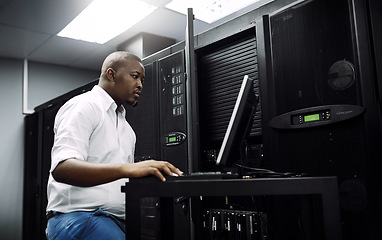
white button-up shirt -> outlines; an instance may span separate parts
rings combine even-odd
[[[56,115],[54,130],[55,134],[54,143],[51,154],[52,158],[50,173],[52,172],[61,161],[72,158],[97,163],[133,163],[136,138],[135,134],[131,127],[125,119],[125,110],[122,105],[117,111],[117,106],[111,97],[100,87],[97,85],[90,91],[73,98],[63,105]],[[47,187],[48,199],[47,211],[53,210],[61,212],[84,211],[91,211],[100,208],[120,218],[125,218],[125,196],[121,191],[121,187],[129,179],[121,179],[113,182],[92,187],[79,187],[57,182],[50,174]]]

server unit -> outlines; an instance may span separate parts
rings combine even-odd
[[[189,173],[188,158],[188,143],[189,139],[187,125],[187,98],[185,62],[185,55],[183,49],[158,60],[158,77],[159,107],[160,111],[159,116],[160,125],[159,129],[160,135],[160,139],[161,159],[171,163],[186,173]],[[169,221],[168,216],[171,212],[166,212],[172,207],[174,208],[172,213],[175,219],[173,223],[174,227],[174,239],[191,239],[190,211],[188,209],[189,200],[186,200],[178,204],[171,201],[160,203],[171,207],[162,209],[161,214],[162,221]],[[162,230],[162,236],[166,239],[171,239],[172,236],[166,236],[165,230]]]
[[[185,62],[184,51],[181,50],[152,61],[144,61],[145,65],[145,81],[141,96],[136,107],[128,108],[126,119],[132,126],[137,136],[137,141],[135,153],[136,161],[148,159],[152,159],[168,161],[184,171],[188,172],[187,155],[187,118]]]
[[[259,83],[257,61],[257,55],[255,29],[252,28],[196,50],[198,75],[198,93],[200,132],[199,142],[201,154],[201,171],[212,171],[216,169],[216,159],[226,130],[229,122],[244,74],[254,79],[254,87],[256,92],[259,93]],[[261,104],[258,104],[256,111],[254,123],[251,129],[251,140],[247,146],[251,156],[245,160],[247,166],[261,166],[262,162],[261,155]],[[236,163],[242,163],[239,155]]]
[[[313,176],[333,175],[338,177],[344,239],[380,239],[380,196],[380,174],[374,169],[380,169],[381,147],[381,120],[378,85],[374,70],[375,66],[368,10],[368,1],[351,1],[343,0],[337,1],[315,0],[302,2],[263,17],[257,21],[258,52],[260,75],[261,96],[263,107],[262,123],[264,151],[267,167],[275,171],[306,173]],[[279,212],[287,211],[289,202],[277,204]]]
[[[142,94],[136,107],[129,109],[127,119],[135,131],[137,136],[137,141],[135,155],[136,161],[151,159],[167,161],[171,163],[183,171],[188,173],[188,150],[186,88],[185,59],[184,49],[180,50],[151,61],[149,60],[144,60],[146,76]],[[169,233],[164,229],[161,228],[160,222],[170,222],[173,216],[177,220],[173,222],[175,231],[175,239],[186,236],[191,237],[190,218],[190,214],[187,210],[188,201],[181,202],[180,204],[175,204],[171,201],[154,198],[144,198],[142,203],[141,216],[142,225],[141,234],[142,239],[167,239]]]
[[[252,27],[231,35],[227,33],[226,37],[209,44],[203,45],[195,50],[196,57],[198,94],[198,108],[200,133],[198,140],[200,155],[199,161],[200,171],[222,171],[217,168],[216,161],[235,103],[241,84],[244,75],[247,75],[254,80],[254,91],[260,95],[260,89],[258,71],[257,49],[255,28]],[[267,237],[265,233],[266,226],[262,224],[262,234],[246,234],[251,226],[246,219],[249,215],[241,214],[246,211],[256,211],[262,207],[262,200],[251,198],[235,198],[221,196],[214,198],[193,199],[194,219],[196,228],[195,239],[263,239]],[[247,155],[241,156],[238,150],[233,161],[241,166],[234,165],[224,170],[239,172],[243,172],[242,166],[256,168],[263,166],[262,148],[261,103],[257,107],[249,138],[245,144]],[[233,224],[231,232],[224,227],[231,223]],[[207,211],[202,209],[213,209],[223,207],[219,210]],[[230,214],[234,215],[229,222],[226,217]],[[228,206],[227,202],[235,202],[234,198],[239,201]],[[250,172],[249,168],[244,168],[244,172]]]
[[[125,108],[127,109],[126,118],[136,134],[135,158],[135,162],[151,159],[160,159],[159,128],[160,123],[158,119],[159,110],[158,91],[158,84],[156,76],[157,70],[157,62],[153,62],[144,65],[145,69],[145,81],[143,85],[143,89],[137,104],[133,107],[125,104]],[[141,221],[142,225],[141,232],[141,239],[160,239],[160,212],[161,208],[159,199],[157,198],[151,197],[142,199],[141,204]]]
[[[234,240],[238,239],[243,240],[263,240],[267,239],[267,215],[261,212],[245,211],[241,211],[221,209],[206,209],[202,211],[203,227],[203,239],[208,240]]]
[[[159,87],[158,92],[160,93],[159,100],[159,107],[160,111],[159,115],[160,127],[159,126],[160,136],[161,159],[172,163],[183,171],[188,173],[187,154],[188,154],[187,147],[187,124],[186,83],[184,51],[178,52],[158,60],[158,77]]]
[[[23,239],[37,239],[35,240],[45,239],[47,195],[47,185],[51,163],[51,149],[53,145],[54,137],[53,128],[55,116],[59,109],[66,101],[75,96],[89,90],[98,83],[98,79],[90,83],[49,101],[35,108],[35,112],[31,115],[25,116],[25,157],[24,161],[25,165],[24,176],[23,216]]]
[[[157,66],[155,62],[149,64],[145,64],[145,83],[144,81],[142,92],[136,106],[133,107],[130,105],[125,104],[126,112],[126,118],[136,134],[137,138],[135,153],[135,161],[140,161],[150,159],[160,159],[160,149],[158,140],[159,136],[159,123],[158,116],[159,112],[158,93],[158,83],[155,75]]]

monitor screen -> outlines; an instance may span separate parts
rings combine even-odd
[[[234,161],[235,161],[233,152],[239,151],[242,144],[245,139],[249,134],[253,123],[254,115],[255,114],[258,101],[258,97],[254,90],[253,81],[246,74],[243,79],[239,93],[223,140],[217,159],[216,164],[220,166],[220,168],[231,167]]]

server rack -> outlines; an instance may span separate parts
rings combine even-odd
[[[137,142],[135,150],[135,161],[140,161],[148,159],[160,159],[160,150],[158,142],[159,134],[159,125],[158,116],[159,112],[158,89],[158,82],[156,81],[157,63],[144,64],[145,72],[145,80],[142,92],[138,101],[137,105],[133,107],[126,104],[123,106],[127,109],[126,118],[129,123],[135,131],[137,138]]]
[[[257,54],[257,45],[255,20],[257,16],[279,9],[294,1],[278,1],[270,5],[254,11],[223,25],[194,37],[197,79],[197,96],[198,108],[194,114],[199,116],[196,122],[200,131],[195,138],[200,150],[192,154],[199,157],[192,159],[193,171],[208,171],[215,170],[213,155],[217,153],[222,140],[225,128],[228,124],[229,117],[235,103],[228,101],[227,96],[234,96],[240,87],[235,87],[245,73],[256,79],[256,91],[261,94],[257,66],[258,61]],[[262,135],[261,106],[258,106],[255,123],[252,129],[249,147],[250,153],[250,161],[243,163],[253,167],[263,166],[264,162],[262,151],[263,146]],[[247,208],[249,210],[257,210],[262,208],[264,204],[264,198],[255,199],[256,206],[253,205],[253,199],[235,198],[228,198],[231,204],[222,206],[225,207]],[[184,43],[180,43],[151,56],[143,60],[145,64],[153,63],[184,48]],[[192,209],[200,213],[203,209],[215,207],[226,198],[209,199],[203,198],[203,202],[193,198]],[[193,219],[197,229],[199,227],[198,214],[192,213]],[[225,95],[222,91],[230,89],[232,93]],[[223,100],[222,105],[216,105]]]
[[[25,117],[25,155],[24,162],[25,166],[24,175],[23,218],[23,239],[34,240],[46,239],[45,234],[46,223],[47,189],[47,185],[51,161],[51,149],[53,145],[54,137],[53,128],[55,116],[60,107],[69,99],[77,95],[89,90],[98,83],[97,79],[92,82],[49,101],[35,108],[35,112]]]
[[[188,147],[187,118],[187,102],[185,62],[184,48],[166,55],[152,61],[144,61],[146,73],[145,82],[141,97],[137,106],[128,110],[127,119],[136,132],[137,138],[135,157],[135,161],[140,161],[148,159],[162,160],[170,162],[185,172],[188,172]],[[144,198],[142,202],[141,220],[143,223],[141,231],[141,237],[145,239],[161,239],[164,229],[160,229],[159,221],[168,221],[170,215],[174,215],[177,220],[175,223],[177,231],[176,236],[183,237],[187,236],[190,237],[190,215],[189,211],[185,211],[187,201],[174,205],[174,211],[168,212],[165,211],[168,201],[161,201],[157,198]]]
[[[317,0],[305,1],[269,14],[259,19],[257,29],[261,95],[264,107],[262,113],[264,154],[268,168],[276,171],[289,172],[302,172],[318,176],[333,175],[339,178],[339,190],[344,239],[377,239],[381,238],[380,227],[379,199],[380,193],[380,174],[374,170],[381,168],[380,162],[375,160],[381,157],[381,134],[380,77],[375,69],[380,69],[380,62],[374,60],[379,58],[374,51],[375,45],[374,36],[380,34],[374,27],[375,23],[369,14],[373,11],[371,7],[376,1],[334,1]],[[275,202],[277,212],[287,212],[289,202]],[[334,121],[336,117],[354,114],[359,109],[359,113],[342,121]],[[274,124],[281,119],[287,120],[286,125]],[[336,110],[334,106],[349,107],[345,110]]]
[[[255,29],[251,28],[238,34],[196,50],[198,71],[198,81],[199,85],[198,92],[199,97],[200,131],[199,143],[200,147],[201,157],[201,171],[211,171],[216,170],[216,160],[219,149],[230,119],[243,76],[247,75],[254,80],[254,84],[255,92],[260,93],[257,62],[257,55]],[[259,103],[256,112],[254,122],[251,129],[251,142],[248,146],[250,158],[244,163],[250,166],[261,167],[261,103]],[[238,158],[236,162],[241,163]]]

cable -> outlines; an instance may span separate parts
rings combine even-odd
[[[263,176],[264,177],[299,177],[307,175],[303,173],[287,172],[281,173],[283,172],[275,172],[271,170],[267,169],[258,168],[254,168],[246,166],[241,165],[236,163],[236,166],[243,169],[247,169],[252,171],[252,173],[250,172],[247,174],[259,174]]]

